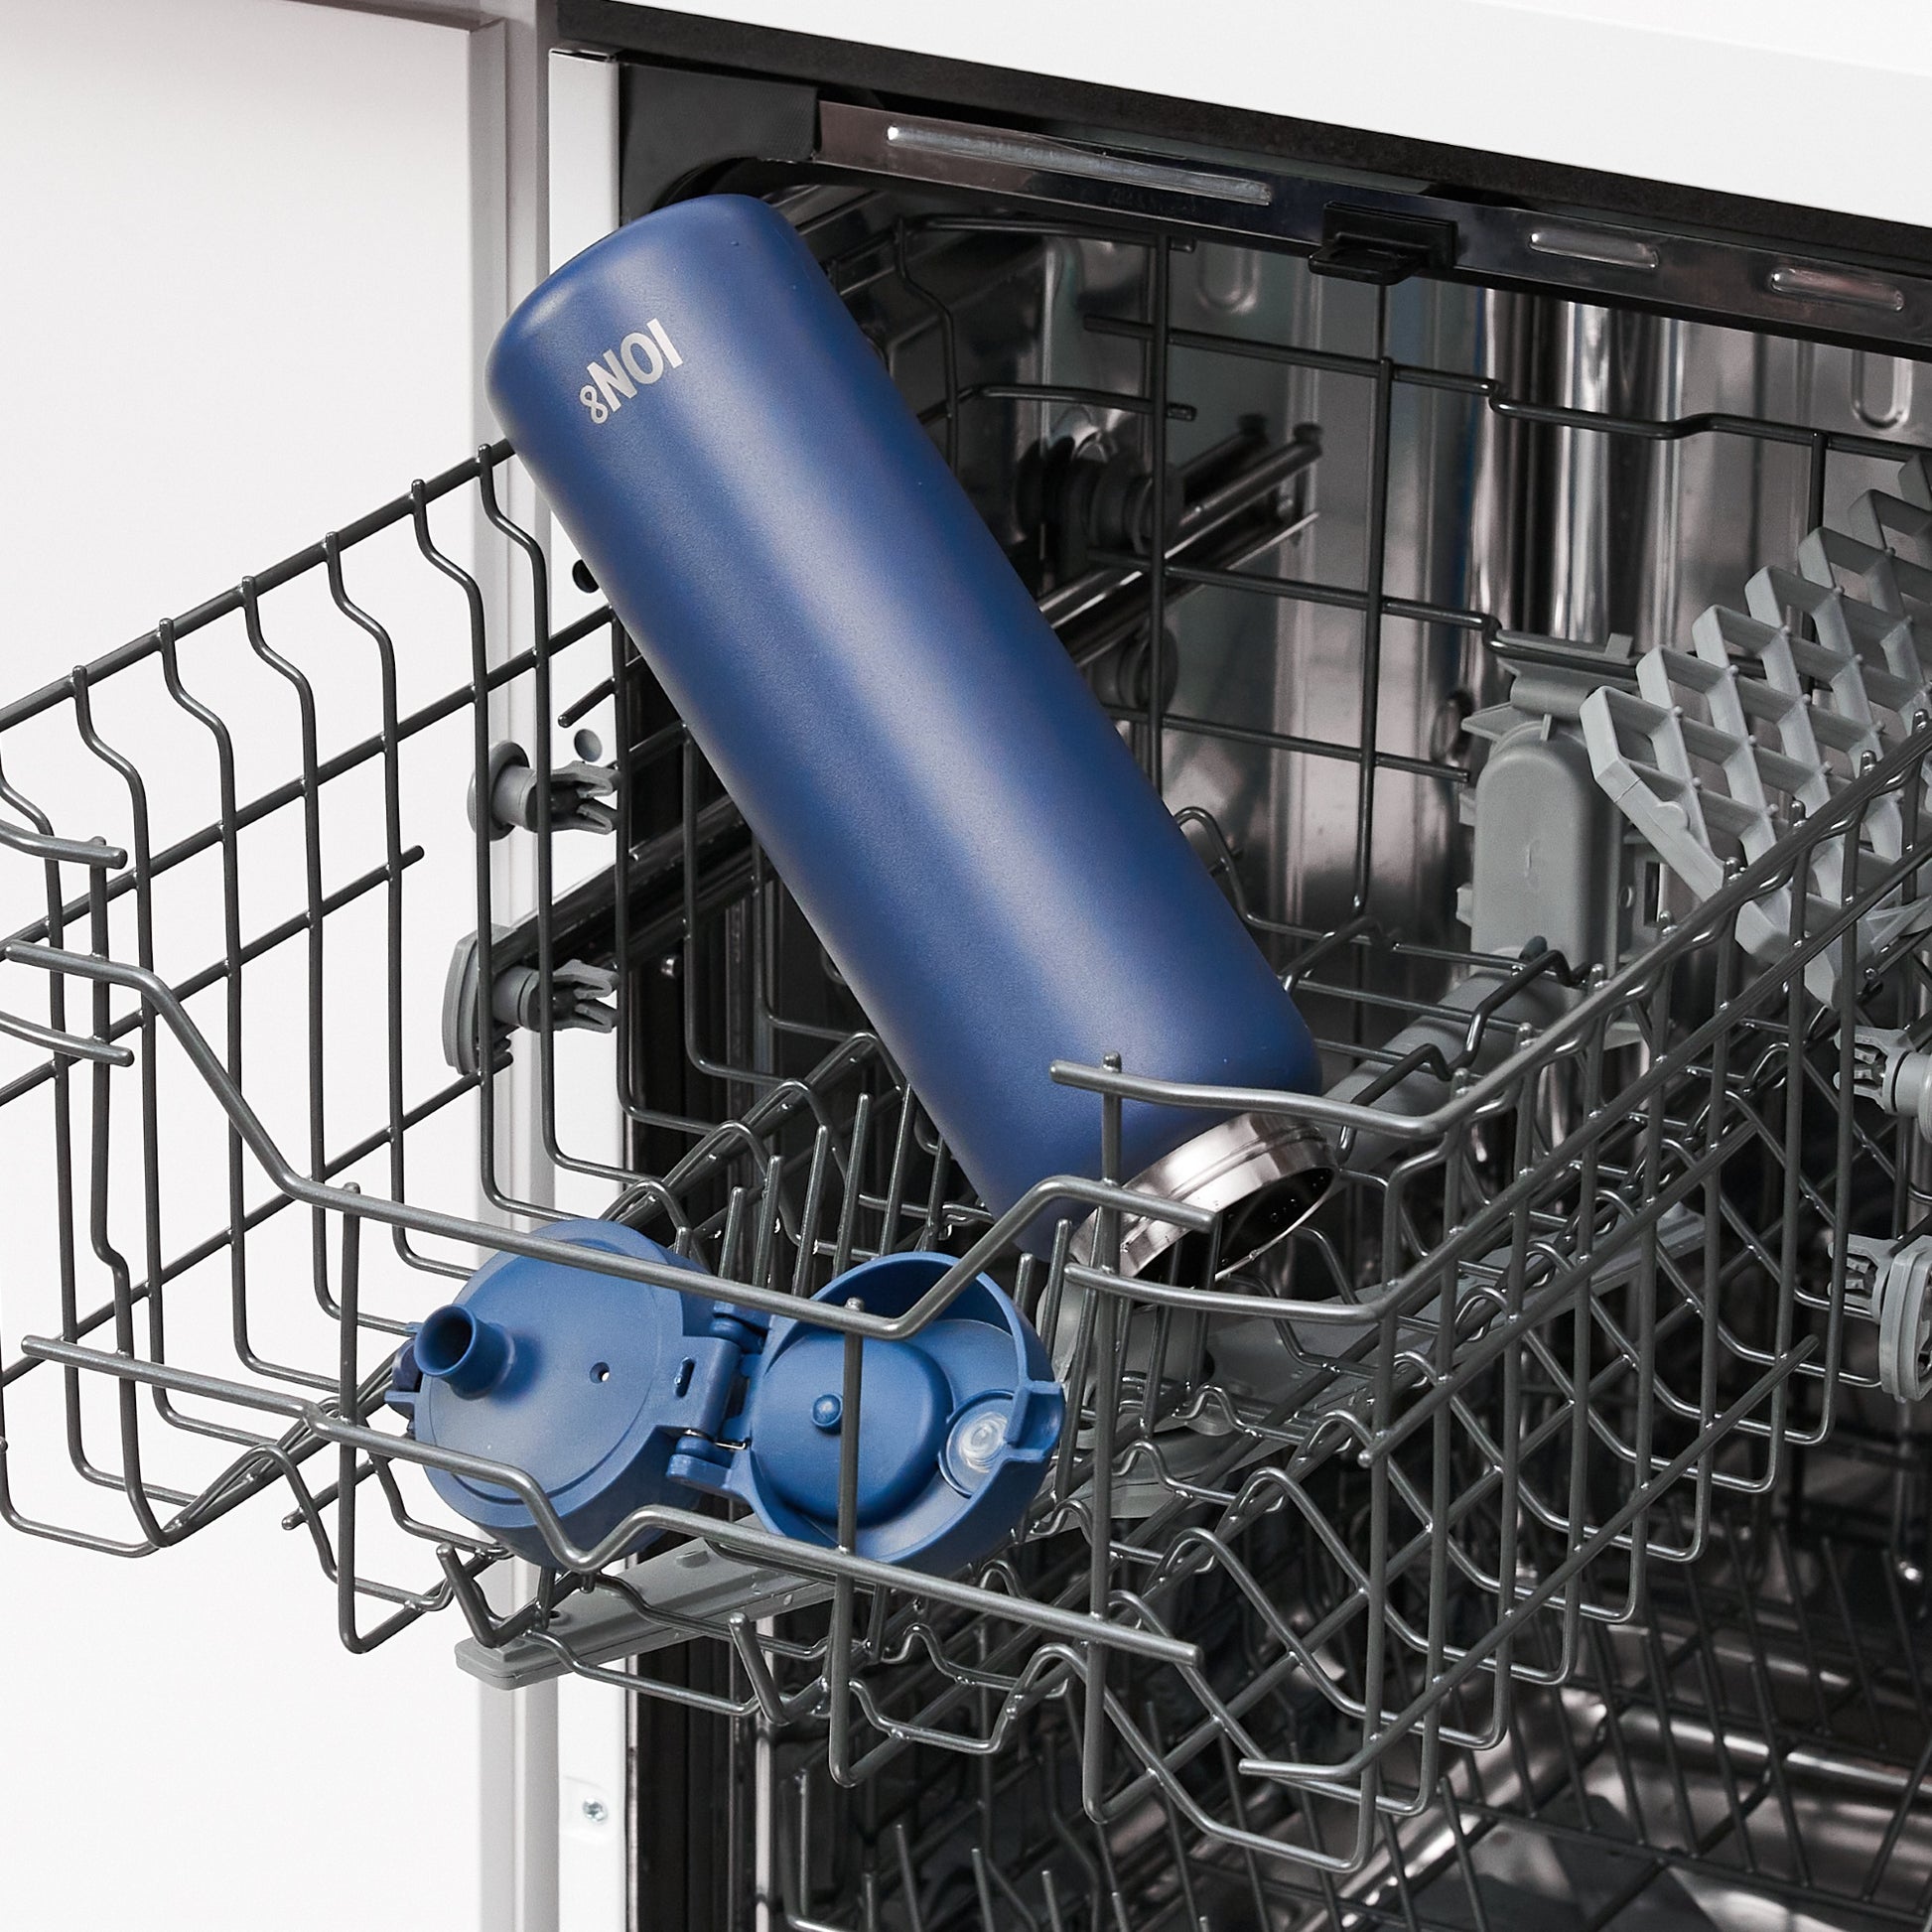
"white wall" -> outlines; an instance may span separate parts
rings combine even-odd
[[[473,439],[469,50],[461,30],[266,0],[0,0],[0,695],[11,696],[128,638],[468,453]],[[164,1554],[128,1564],[0,1533],[0,1921],[24,1928],[300,1928],[361,1923],[468,1929],[479,1921],[478,1689],[449,1663],[455,1621],[441,1616],[358,1661],[335,1643],[333,1596],[304,1538],[282,1535],[270,1500]],[[14,1443],[17,1478],[32,1446]]]

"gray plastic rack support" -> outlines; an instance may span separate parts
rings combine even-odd
[[[461,1669],[487,1684],[507,1691],[565,1676],[571,1670],[558,1645],[581,1664],[601,1665],[674,1646],[693,1636],[686,1619],[716,1621],[738,1612],[757,1619],[829,1600],[833,1589],[828,1582],[790,1577],[723,1555],[703,1545],[690,1545],[649,1558],[622,1573],[623,1579],[661,1617],[644,1612],[624,1593],[605,1588],[572,1596],[557,1607],[543,1635],[525,1634],[491,1650],[472,1637],[456,1645],[456,1659]]]

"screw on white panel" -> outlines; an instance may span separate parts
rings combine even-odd
[[[609,1808],[603,1800],[595,1798],[583,1800],[581,1807],[582,1815],[593,1825],[602,1825],[609,1817]]]

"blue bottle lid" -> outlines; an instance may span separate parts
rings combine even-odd
[[[837,1543],[839,1455],[846,1437],[843,1336],[791,1316],[771,1321],[695,1293],[705,1272],[625,1226],[596,1219],[554,1223],[551,1237],[689,1270],[695,1291],[682,1293],[526,1257],[499,1255],[478,1270],[454,1302],[428,1315],[399,1357],[389,1400],[423,1443],[506,1460],[534,1477],[578,1545],[596,1542],[633,1508],[703,1490],[741,1497],[773,1532],[828,1546]],[[1064,1399],[1039,1339],[1004,1292],[982,1275],[916,1337],[862,1344],[856,1549],[865,1556],[941,1573],[980,1559],[1012,1533],[1037,1489],[1063,1421]],[[848,1272],[815,1299],[862,1302],[876,1315],[904,1313],[952,1264],[943,1255],[887,1256]],[[445,1502],[533,1563],[554,1564],[527,1509],[510,1491],[431,1467],[431,1481]]]
[[[1005,1292],[983,1274],[966,1287],[938,1319],[902,1342],[867,1340],[862,1347],[856,1549],[862,1556],[938,1573],[950,1572],[990,1554],[1017,1526],[1039,1486],[1062,1426],[1065,1400],[1039,1338]],[[837,1542],[839,1453],[845,1437],[843,1335],[792,1317],[774,1318],[741,1412],[745,1448],[729,1483],[774,1531],[826,1546]],[[862,1300],[867,1312],[890,1317],[908,1311],[954,1263],[946,1256],[919,1253],[882,1257],[849,1271],[813,1298],[824,1303]]]
[[[426,1316],[399,1361],[389,1402],[410,1417],[416,1438],[426,1444],[490,1457],[523,1469],[541,1485],[574,1543],[594,1543],[639,1502],[662,1499],[677,1426],[702,1421],[707,1405],[728,1399],[740,1352],[735,1338],[714,1335],[712,1303],[563,1264],[499,1253],[475,1272],[456,1300]],[[555,1564],[526,1508],[513,1492],[431,1467],[431,1484],[449,1506],[534,1563]],[[622,1224],[584,1218],[555,1223],[544,1231],[553,1238],[614,1254],[683,1268],[702,1281],[703,1270]]]

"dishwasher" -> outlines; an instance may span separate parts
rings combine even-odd
[[[1297,129],[1221,143],[1163,119],[1161,103],[922,62],[880,75],[857,49],[566,0],[563,43],[620,64],[622,219],[715,194],[762,201],[800,237],[1316,1040],[1318,1091],[1210,1085],[1111,1054],[1062,1054],[1051,1076],[1090,1109],[1094,1170],[990,1208],[587,568],[532,530],[518,454],[498,441],[0,712],[0,835],[14,892],[0,963],[0,1114],[20,1151],[0,1320],[0,1506],[13,1529],[135,1558],[223,1524],[236,1603],[261,1538],[302,1542],[351,1652],[395,1642],[511,1695],[568,1672],[624,1701],[631,1924],[839,1932],[1932,1926],[1932,897],[1919,897],[1932,700],[1932,245],[1926,233],[1714,201],[1706,219],[1599,181],[1599,200],[1309,151]],[[693,1488],[581,1535],[528,1472],[412,1431],[439,1306],[478,1271],[555,1256],[564,1200],[621,1227],[607,1281],[707,1281],[720,1323],[771,1309],[835,1350],[857,1404],[866,1337],[904,1337],[984,1279],[1040,1339],[1064,1416],[1031,1498],[993,1549],[937,1575],[862,1552],[845,1502],[816,1539]],[[1204,1112],[1228,1127],[1140,1173],[1121,1165],[1130,1108]],[[827,1304],[830,1283],[911,1255],[938,1257],[910,1316]],[[508,1542],[447,1507],[459,1478],[528,1505]],[[391,625],[384,599],[432,582],[443,621]],[[227,693],[270,692],[280,731],[230,729]],[[475,1184],[437,1197],[414,1180],[457,1148]],[[840,1496],[860,1480],[857,1426],[838,1440]],[[1283,1155],[1320,1137],[1325,1187]]]

